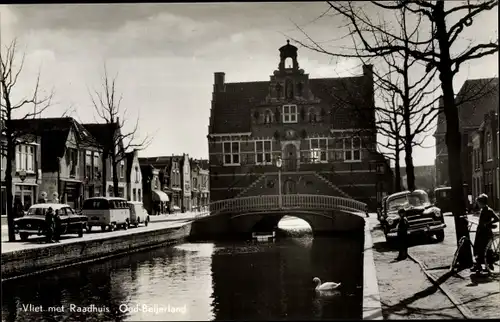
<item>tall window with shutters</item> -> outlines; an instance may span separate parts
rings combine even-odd
[[[325,163],[328,161],[327,158],[327,139],[325,138],[311,138],[310,141],[310,158],[312,163]]]
[[[240,142],[238,141],[231,141],[227,142],[223,142],[223,159],[224,165],[240,165]]]
[[[351,162],[356,161],[360,161],[361,159],[361,151],[360,138],[358,137],[353,137],[351,138],[344,138],[344,161],[348,161]]]
[[[262,140],[258,141],[255,141],[255,163],[259,165],[273,164],[272,163],[272,157],[271,140]]]

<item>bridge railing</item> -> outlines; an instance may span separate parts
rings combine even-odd
[[[340,210],[358,212],[364,212],[367,204],[352,199],[334,196],[318,195],[311,195],[303,194],[301,195],[282,195],[280,205],[280,195],[275,195],[253,196],[247,197],[227,199],[214,202],[210,204],[210,213],[213,215],[223,212],[232,211],[238,212],[245,211],[260,211],[285,209],[311,209],[334,210]]]

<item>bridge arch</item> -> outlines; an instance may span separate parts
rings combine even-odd
[[[336,196],[316,195],[304,195],[294,194],[292,195],[269,195],[227,199],[214,202],[210,204],[210,214],[196,221],[193,229],[195,233],[199,231],[209,231],[215,234],[251,234],[258,224],[271,231],[285,215],[295,216],[308,222],[315,235],[325,233],[354,231],[363,230],[366,204],[355,200]]]

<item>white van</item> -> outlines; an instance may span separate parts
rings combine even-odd
[[[142,223],[146,226],[148,226],[150,219],[146,209],[144,207],[142,202],[137,202],[129,201],[130,211],[130,225],[133,225],[134,227],[138,227],[138,225]]]
[[[102,231],[108,229],[112,232],[115,228],[120,227],[124,229],[128,229],[130,222],[130,208],[126,199],[114,197],[93,197],[95,198],[90,198],[84,201],[82,209],[82,214],[88,217],[87,231],[90,232],[93,226],[100,226]]]

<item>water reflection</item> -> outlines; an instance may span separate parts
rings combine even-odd
[[[79,267],[60,270],[56,272],[2,283],[2,321],[112,321],[222,320],[317,319],[361,319],[362,251],[363,240],[358,238],[317,238],[307,235],[300,238],[279,239],[274,243],[241,242],[233,243],[193,243],[139,253]],[[316,275],[324,281],[342,282],[344,289],[340,295],[328,298],[317,297],[312,280]],[[38,313],[22,305],[41,305],[45,308],[64,306],[64,312],[48,312]],[[69,312],[70,305],[91,310],[91,312]]]

